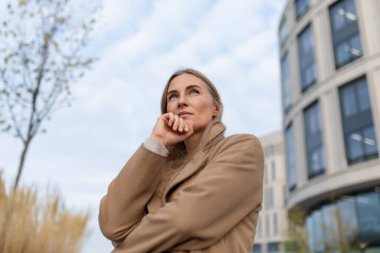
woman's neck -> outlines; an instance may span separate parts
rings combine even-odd
[[[191,136],[185,140],[184,139],[184,143],[186,148],[187,153],[190,154],[195,150],[202,139],[202,138],[204,131],[200,131],[202,132],[195,133]]]

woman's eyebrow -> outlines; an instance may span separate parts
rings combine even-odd
[[[193,84],[188,86],[187,85],[186,90],[193,88],[197,88],[201,89],[201,87],[199,85]],[[176,90],[171,90],[167,92],[167,95],[174,93],[178,93],[178,91]]]

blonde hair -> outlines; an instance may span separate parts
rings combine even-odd
[[[214,116],[210,124],[205,130],[201,141],[196,150],[197,151],[202,149],[206,143],[205,142],[205,137],[209,134],[210,130],[217,122],[221,122],[222,118],[223,110],[223,104],[220,96],[215,86],[204,74],[197,70],[189,68],[184,68],[186,69],[181,69],[173,73],[168,80],[165,86],[161,99],[161,114],[167,113],[167,93],[171,82],[174,78],[183,74],[190,74],[195,76],[202,80],[207,86],[209,92],[218,110],[218,114]],[[182,160],[182,163],[187,154],[185,146],[183,142],[182,142],[175,145],[170,149],[169,160]]]

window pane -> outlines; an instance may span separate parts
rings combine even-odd
[[[261,245],[259,244],[255,244],[253,247],[253,251],[251,252],[256,253],[261,253]]]
[[[338,202],[339,218],[341,219],[341,223],[343,227],[343,231],[346,239],[350,242],[354,242],[359,232],[359,228],[355,204],[355,199],[352,197],[347,197]]]
[[[308,0],[296,0],[295,5],[296,3],[296,17],[298,18],[306,12],[308,8],[309,2],[308,4]]]
[[[345,17],[347,21],[347,23],[349,23],[357,20],[356,10],[354,0],[346,0],[345,3],[345,8],[346,14],[345,12]]]
[[[377,146],[376,141],[375,134],[373,126],[370,127],[365,129],[364,130],[363,132],[364,138],[363,140],[365,153],[368,157],[368,155],[372,155],[377,153]]]
[[[380,204],[379,200],[378,193],[374,192],[358,195],[356,199],[357,203],[359,218],[360,229],[359,240],[364,240],[374,244],[380,242]]]
[[[279,252],[279,244],[277,243],[269,243],[268,246],[268,252],[273,253]]]
[[[345,63],[349,61],[350,57],[350,47],[348,43],[348,41],[344,41],[344,42],[338,45],[336,51],[336,57],[337,65],[340,66],[344,65]]]
[[[359,104],[360,111],[365,111],[369,109],[370,109],[370,100],[368,92],[367,85],[365,81],[365,79],[360,79],[362,80],[358,81],[357,88]]]
[[[315,82],[317,74],[314,59],[314,51],[313,38],[312,29],[310,25],[309,25],[299,34],[298,38],[299,56],[300,66],[301,84],[302,90],[304,90]]]
[[[287,151],[286,149],[287,159],[288,185],[289,189],[294,189],[296,186],[296,170],[295,155],[294,136],[293,131],[293,127],[289,126],[286,132],[286,143]]]
[[[336,67],[339,68],[352,61],[362,56],[362,49],[360,39],[359,31],[357,23],[358,22],[356,12],[355,1],[351,0],[340,0],[335,3],[331,8],[330,6],[330,12],[333,42],[334,44]]]
[[[339,4],[335,4],[333,8],[331,10],[332,22],[333,26],[333,30],[338,30],[345,26],[345,18],[343,14],[344,12],[343,8],[342,3],[337,3]]]
[[[281,65],[281,73],[283,89],[283,98],[284,108],[287,109],[291,104],[291,91],[290,78],[289,65],[289,61],[288,54],[286,54],[282,60]]]
[[[349,134],[348,141],[349,159],[352,160],[356,160],[362,158],[364,154],[363,145],[362,146],[363,138],[361,132],[353,132]]]
[[[326,205],[326,206],[322,208],[323,220],[323,229],[325,232],[325,238],[326,246],[330,249],[335,250],[339,249],[339,244],[338,223],[339,218],[338,214],[338,211],[335,205]]]
[[[343,88],[341,92],[343,108],[342,107],[343,111],[344,117],[349,117],[357,113],[358,109],[357,108],[357,104],[355,96],[355,90],[353,85],[351,85]]]
[[[322,214],[320,210],[314,212],[315,231],[316,243],[315,251],[318,252],[323,252],[325,248],[324,233],[322,217]]]
[[[282,21],[280,25],[279,32],[280,43],[283,44],[287,38],[288,36],[288,28],[286,20],[285,19],[283,20]]]
[[[320,172],[324,171],[325,166],[324,159],[324,150],[323,146],[320,147],[312,151],[310,155],[311,155],[310,164],[311,167],[310,172],[311,175],[319,174]]]
[[[350,42],[351,46],[350,48],[350,52],[352,60],[353,60],[361,56],[362,56],[362,49],[359,35],[358,34],[353,37],[352,38]]]
[[[307,233],[307,237],[309,252],[314,252],[315,246],[315,233],[314,231],[315,229],[313,215],[309,215],[307,218],[306,223]]]

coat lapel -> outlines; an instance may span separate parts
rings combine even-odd
[[[197,153],[183,168],[169,185],[166,189],[163,195],[163,199],[166,200],[168,195],[172,190],[175,187],[199,171],[207,162],[208,158],[208,154],[202,150]],[[208,135],[205,144],[205,148],[206,150],[211,146],[223,139],[224,135],[225,127],[220,121],[213,126]]]

